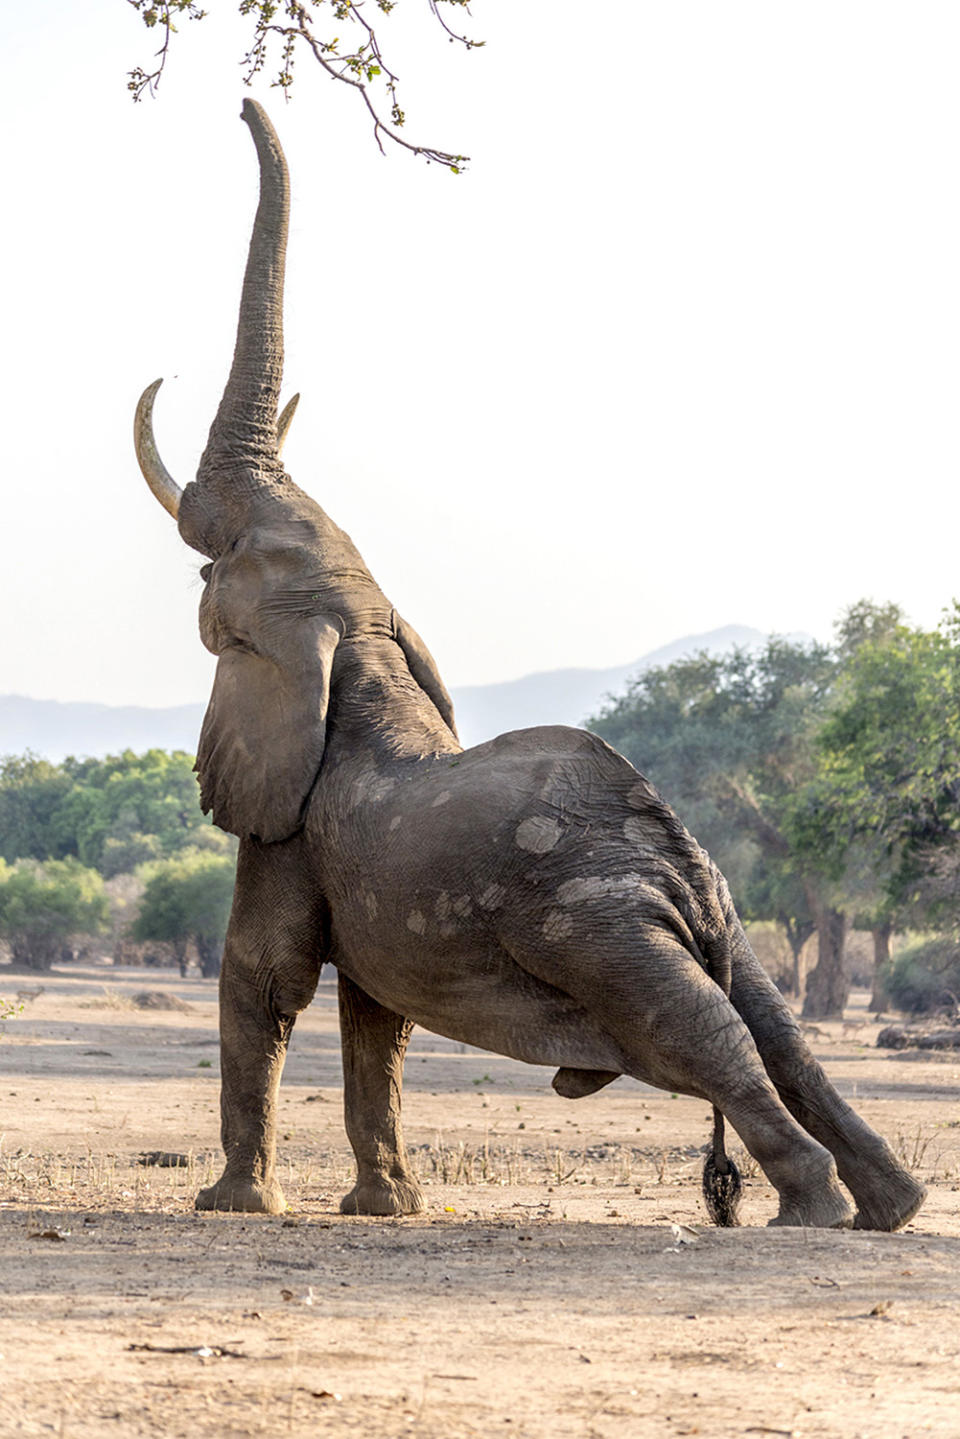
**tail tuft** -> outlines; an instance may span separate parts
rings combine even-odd
[[[708,1213],[713,1223],[719,1227],[735,1227],[739,1224],[738,1213],[742,1197],[742,1180],[736,1164],[726,1153],[724,1143],[724,1118],[719,1109],[714,1106],[714,1127],[712,1148],[705,1161],[702,1180],[702,1191]]]
[[[703,1197],[711,1221],[719,1227],[736,1227],[739,1223],[738,1213],[742,1197],[742,1183],[739,1171],[732,1159],[726,1158],[727,1172],[720,1172],[714,1155],[710,1152],[705,1161],[702,1182]]]

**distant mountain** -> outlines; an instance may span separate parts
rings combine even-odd
[[[101,756],[129,749],[139,752],[152,748],[179,749],[194,754],[205,707],[203,703],[183,705],[171,708],[120,707],[94,703],[39,700],[10,695],[0,697],[0,754],[15,754],[30,750],[57,763],[68,754],[78,756]]]
[[[755,628],[731,625],[699,635],[687,636],[625,665],[604,669],[563,669],[529,675],[512,681],[479,686],[463,686],[452,690],[461,739],[468,747],[508,730],[542,724],[582,724],[586,718],[597,713],[608,696],[622,692],[628,680],[650,666],[663,665],[703,650],[717,655],[736,646],[755,649],[767,638]],[[139,752],[153,747],[194,752],[205,707],[202,702],[169,708],[117,707],[94,703],[45,701],[0,695],[0,755],[21,753],[28,749],[57,763],[67,755],[100,756],[129,749]]]
[[[751,627],[730,625],[702,634],[683,637],[628,664],[605,669],[570,668],[532,674],[515,680],[480,686],[465,686],[452,689],[460,738],[467,747],[509,730],[544,724],[583,725],[587,718],[596,715],[608,697],[622,693],[628,681],[647,668],[668,664],[701,651],[717,654],[739,647],[750,649],[762,646],[768,636]]]

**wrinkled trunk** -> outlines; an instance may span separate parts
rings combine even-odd
[[[808,980],[806,994],[802,1012],[803,1017],[810,1020],[841,1018],[849,996],[849,982],[843,970],[843,959],[848,923],[847,917],[838,910],[827,907],[820,910],[817,917],[818,961]]]
[[[273,128],[259,105],[245,99],[241,115],[251,130],[260,164],[260,198],[251,239],[243,286],[235,350],[230,375],[197,472],[201,484],[211,481],[220,470],[231,469],[229,484],[249,482],[281,472],[278,454],[277,417],[283,362],[282,310],[284,270],[289,210],[289,179],[283,154]],[[247,475],[235,473],[238,465],[246,467]]]
[[[874,968],[872,992],[869,1008],[871,1012],[879,1013],[892,1005],[887,985],[888,971],[891,955],[892,924],[888,922],[871,930],[874,953]]]

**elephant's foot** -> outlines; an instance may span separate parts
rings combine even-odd
[[[919,1210],[927,1194],[926,1187],[905,1171],[900,1171],[892,1180],[888,1178],[883,1190],[868,1202],[860,1194],[858,1207],[853,1226],[858,1229],[870,1229],[891,1232],[905,1225]]]
[[[808,1195],[798,1198],[781,1194],[779,1213],[768,1222],[768,1227],[839,1228],[851,1228],[853,1220],[852,1208],[835,1181],[823,1192],[815,1197]]]
[[[221,1179],[211,1186],[200,1191],[194,1204],[197,1210],[257,1213],[278,1215],[286,1211],[287,1205],[279,1183],[274,1179],[264,1181],[245,1178],[232,1178],[226,1171]]]
[[[341,1201],[340,1212],[346,1214],[384,1216],[393,1216],[420,1213],[425,1207],[420,1185],[413,1179],[377,1175],[358,1180],[354,1187]]]
[[[771,1226],[815,1228],[848,1228],[852,1226],[853,1212],[848,1199],[839,1184],[834,1159],[824,1150],[817,1145],[814,1153],[794,1160],[784,1183],[782,1177],[777,1185],[780,1201],[778,1215],[769,1222]]]

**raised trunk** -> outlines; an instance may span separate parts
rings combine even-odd
[[[198,480],[205,484],[224,470],[241,471],[230,475],[230,483],[253,484],[281,473],[278,451],[277,417],[283,362],[282,310],[284,269],[289,210],[289,178],[277,135],[260,106],[248,99],[243,102],[242,117],[251,130],[260,163],[260,195],[244,279],[236,343],[231,372],[198,469]]]
[[[848,924],[847,917],[836,909],[825,907],[818,912],[817,934],[818,938],[818,962],[808,979],[806,994],[802,1014],[804,1018],[813,1020],[841,1018],[849,996],[849,982],[843,970],[843,957]]]
[[[873,941],[874,959],[873,985],[869,1008],[871,1012],[880,1013],[892,1004],[887,985],[891,948],[892,924],[888,922],[874,928],[871,932]]]

